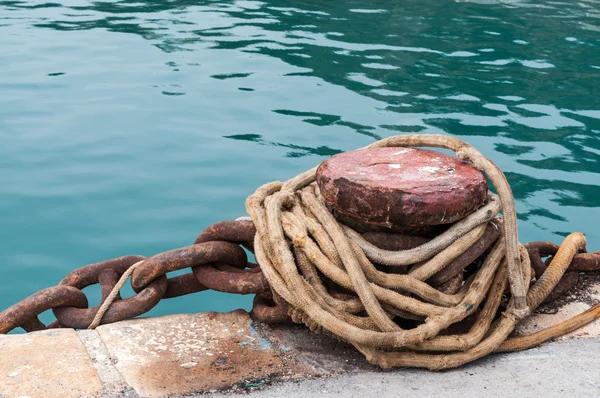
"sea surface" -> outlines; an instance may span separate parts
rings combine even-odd
[[[75,0],[34,1],[0,0],[0,310],[40,289],[56,284],[70,271],[85,264],[129,254],[149,255],[191,244],[200,231],[213,222],[245,216],[244,199],[263,183],[290,178],[336,153],[361,147],[386,136],[410,133],[448,133],[473,144],[506,172],[516,197],[521,241],[548,240],[558,243],[571,231],[586,232],[590,250],[600,250],[600,0],[560,1],[335,1],[223,1],[181,0],[97,1]],[[205,292],[161,302],[149,315],[247,308],[252,304],[249,297]],[[92,305],[99,301],[99,288],[88,288]]]

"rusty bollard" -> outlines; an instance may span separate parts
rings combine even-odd
[[[361,231],[380,231],[399,232],[419,234],[434,227],[453,223],[463,218],[478,208],[486,200],[488,188],[484,175],[477,169],[455,157],[434,151],[408,148],[371,148],[338,154],[323,162],[319,167],[317,173],[317,182],[324,201],[339,220]]]

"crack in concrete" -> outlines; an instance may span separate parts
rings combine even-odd
[[[117,396],[127,398],[138,398],[139,396],[132,387],[127,384],[124,378],[115,365],[114,358],[111,357],[107,347],[99,334],[96,330],[81,330],[77,333],[80,340],[84,346],[90,358],[100,380],[103,386],[102,397]]]

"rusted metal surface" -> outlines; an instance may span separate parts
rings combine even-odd
[[[389,233],[397,233],[410,236],[431,237],[437,236],[445,230],[446,225],[420,226],[400,225],[386,226],[370,223],[363,220],[358,220],[347,215],[341,213],[329,205],[328,208],[338,222],[350,227],[360,233],[378,232]]]
[[[85,266],[70,273],[62,280],[59,286],[43,290],[16,304],[0,314],[0,333],[6,333],[17,327],[22,327],[26,332],[60,327],[87,328],[95,316],[99,307],[87,308],[88,301],[81,289],[94,284],[100,284],[102,292],[101,302],[104,302],[124,272],[139,261],[138,268],[132,276],[132,286],[137,295],[123,300],[119,294],[102,319],[102,324],[110,323],[138,316],[150,310],[163,298],[176,297],[209,289],[232,293],[253,294],[269,291],[269,287],[257,264],[248,262],[246,253],[240,244],[250,249],[255,232],[252,222],[246,221],[226,221],[212,225],[200,234],[195,245],[162,253],[150,258],[134,255],[121,257]],[[40,322],[37,315],[51,308],[58,320],[47,326]],[[172,271],[197,267],[195,271],[169,278],[165,275]],[[211,276],[207,283],[210,287],[203,285],[196,274],[204,281],[207,276]]]
[[[418,149],[400,148],[370,148],[336,155],[320,164],[317,173],[317,181],[323,198],[329,207],[335,210],[336,214],[350,218],[364,224],[387,228],[409,226],[427,226],[452,223],[463,218],[481,205],[487,197],[487,181],[481,172],[456,158],[437,152]]]
[[[195,275],[191,272],[185,274],[170,278],[167,279],[167,289],[165,294],[163,298],[173,298],[185,295],[203,291],[208,289],[207,287],[202,285],[197,279]]]
[[[104,270],[111,269],[121,275],[130,267],[134,264],[147,258],[143,256],[129,255],[84,266],[73,271],[63,278],[59,285],[76,287],[78,289],[82,289],[88,286],[99,283],[99,276]]]
[[[88,305],[88,301],[84,293],[76,288],[68,286],[56,286],[41,290],[9,308],[0,314],[0,334],[6,333],[26,323],[31,327],[39,329],[40,325],[36,322],[31,320],[37,319],[38,315],[50,309],[59,307],[70,306],[80,308],[86,308]]]
[[[143,262],[132,274],[132,285],[134,289],[141,289],[159,276],[175,271],[200,265],[219,262],[226,263],[244,269],[247,263],[247,256],[244,250],[240,246],[233,243],[222,241],[214,241],[212,242],[205,242],[165,252],[152,257]]]
[[[41,322],[37,316],[19,326],[24,330],[29,333],[30,332],[38,331],[47,330],[48,327],[43,323]]]
[[[277,304],[273,299],[271,293],[266,292],[258,294],[254,297],[252,310],[250,315],[254,320],[265,323],[280,323],[289,319],[288,312],[288,307],[284,302]]]
[[[86,266],[69,274],[60,282],[60,286],[70,286],[80,290],[90,285],[100,283],[102,290],[102,302],[104,301],[122,274],[135,263],[145,259],[143,256],[127,256]],[[157,278],[142,291],[135,296],[124,300],[116,300],[106,313],[103,319],[103,323],[109,323],[131,318],[145,313],[154,307],[164,295],[167,286],[166,277]],[[61,324],[74,328],[88,328],[99,308],[100,307],[84,308],[67,307],[53,308],[53,312]]]
[[[208,265],[197,266],[193,268],[193,272],[200,283],[210,289],[223,292],[238,294],[254,294],[269,291],[269,285],[265,277],[259,268],[243,270],[226,264],[218,265]]]
[[[443,293],[450,295],[456,294],[461,288],[463,283],[463,275],[462,271],[457,274],[447,281],[435,287],[438,290]]]
[[[113,269],[107,269],[103,271],[98,275],[98,282],[101,286],[101,303],[105,303],[104,302],[110,294],[117,283],[119,281],[120,277],[119,273]],[[120,293],[116,296],[116,301],[121,299]]]
[[[539,241],[535,242],[531,242],[524,245],[528,251],[532,267],[535,271],[536,277],[538,278],[542,275],[550,261],[552,256],[558,251],[558,246],[550,242]],[[569,271],[591,272],[600,271],[600,251],[591,253],[583,252],[576,254],[569,267]],[[547,258],[545,262],[542,259]]]
[[[531,242],[524,245],[527,250],[529,255],[532,268],[534,269],[536,278],[542,277],[541,276],[547,267],[542,260],[544,258],[548,256],[553,255],[558,251],[558,246],[550,242],[539,241],[537,242]]]
[[[252,250],[252,246],[256,229],[252,221],[239,220],[241,221],[224,221],[215,223],[204,230],[197,238],[194,243],[195,244],[211,241],[225,241],[243,244]]]
[[[600,251],[592,253],[582,252],[575,255],[568,269],[565,273],[556,287],[542,303],[552,302],[562,296],[576,285],[579,279],[579,272],[589,272],[600,271]],[[531,262],[532,268],[535,272],[535,277],[539,279],[553,259],[553,255],[558,251],[558,246],[550,242],[539,241],[537,242],[531,242],[524,245],[528,251]]]
[[[381,249],[393,251],[407,250],[412,249],[428,242],[430,239],[420,236],[395,233],[379,232],[366,232],[361,234],[364,239]]]
[[[63,328],[66,327],[58,322],[60,321],[55,321],[49,324],[50,325],[45,325],[40,321],[38,317],[36,317],[31,320],[19,326],[28,333],[30,332],[46,330],[50,329]]]
[[[111,323],[135,317],[145,313],[156,306],[165,294],[167,287],[167,283],[166,276],[160,275],[157,279],[153,280],[150,284],[134,296],[123,300],[115,300],[103,317],[101,324]],[[61,324],[73,328],[87,328],[92,322],[100,306],[85,309],[70,307],[53,308],[54,314]]]
[[[576,255],[572,263],[569,268],[569,270],[587,272],[600,271],[600,251],[592,253],[581,253]]]
[[[500,235],[501,230],[501,226],[500,222],[496,220],[492,220],[488,224],[484,232],[483,236],[463,253],[430,278],[427,282],[433,286],[437,286],[447,282],[459,273],[460,273],[477,259],[497,240]]]

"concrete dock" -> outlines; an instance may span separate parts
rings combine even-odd
[[[94,330],[57,329],[27,334],[0,336],[0,397],[62,398],[81,397],[182,397],[211,393],[218,397],[255,396],[347,397],[424,396],[439,397],[520,396],[600,396],[600,320],[555,341],[524,352],[494,355],[461,368],[443,372],[409,369],[382,371],[369,365],[353,348],[330,337],[312,333],[300,325],[289,324],[273,326],[253,322],[244,310],[228,313],[183,314],[131,320],[101,326]],[[556,323],[588,308],[592,302],[600,300],[600,282],[587,287],[587,296],[574,295],[559,308],[547,309],[520,324],[517,333],[526,334]]]

